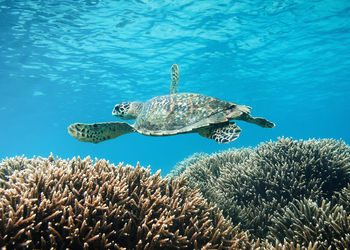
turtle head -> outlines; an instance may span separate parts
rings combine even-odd
[[[138,102],[122,102],[124,103],[116,104],[112,112],[112,116],[113,115],[120,118],[125,120],[129,120],[136,119],[136,118],[139,114],[142,108],[143,104],[144,103]]]

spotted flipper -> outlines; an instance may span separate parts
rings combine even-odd
[[[272,128],[276,125],[272,122],[271,122],[264,118],[258,117],[252,117],[246,121],[249,121],[247,122],[253,123],[260,126],[264,128]]]
[[[211,139],[212,139],[219,143],[228,143],[233,141],[238,138],[241,131],[241,129],[234,123],[236,122],[233,122],[229,123],[212,125],[208,127],[200,129],[198,132],[201,136]]]
[[[179,69],[177,65],[175,64],[173,64],[171,68],[171,81],[170,94],[174,94],[177,93],[177,87],[179,80]]]
[[[79,123],[71,124],[68,128],[69,134],[80,141],[86,142],[97,143],[107,140],[112,139],[124,134],[135,132],[135,130],[132,126],[127,123],[119,122],[110,122],[106,123],[102,123],[90,124]]]
[[[253,117],[248,113],[244,113],[239,117],[235,119],[243,120],[247,122],[255,124],[260,126],[264,128],[272,128],[276,125],[272,122],[267,120],[267,119],[259,117]]]

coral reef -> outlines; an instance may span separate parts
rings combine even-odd
[[[195,191],[190,190],[186,185],[184,178],[173,180],[162,179],[159,172],[151,176],[150,170],[138,166],[134,168],[130,166],[115,166],[103,160],[93,162],[90,158],[83,159],[61,160],[51,156],[47,159],[41,158],[29,160],[18,158],[4,160],[1,166],[12,166],[21,165],[20,171],[15,171],[6,177],[6,183],[0,190],[0,247],[5,246],[9,249],[29,248],[88,249],[209,249],[250,248],[253,243],[249,241],[247,233],[238,231],[238,227],[233,227],[230,221],[226,220],[218,209],[207,205],[206,201]]]
[[[338,204],[342,206],[347,212],[348,213],[350,214],[350,182],[347,187],[342,189],[341,192],[338,192],[334,195],[333,200],[333,204]]]
[[[22,170],[27,166],[31,165],[32,163],[32,159],[28,159],[23,156],[19,157],[13,158],[7,158],[0,162],[0,187],[5,187],[6,183],[7,185],[8,177],[10,176],[17,170]]]
[[[194,154],[188,157],[182,161],[177,163],[170,172],[169,177],[179,177],[187,168],[189,166],[197,162],[201,159],[205,158],[209,155],[205,153],[194,153]]]
[[[350,147],[343,142],[327,139],[319,140],[297,141],[287,138],[281,138],[276,142],[265,143],[254,149],[242,149],[230,150],[211,155],[196,154],[181,163],[170,179],[162,178],[159,172],[151,176],[150,169],[110,164],[103,160],[80,159],[64,160],[52,157],[27,159],[23,157],[4,159],[0,164],[0,246],[7,249],[46,248],[96,249],[100,248],[121,249],[249,249],[258,247],[262,249],[339,249],[350,248]],[[248,238],[249,234],[238,229],[238,223],[242,230],[248,230],[256,242]]]
[[[293,246],[314,247],[316,243],[314,238],[307,238],[311,242],[301,241],[297,238],[283,236],[284,231],[280,231],[281,235],[273,240],[272,230],[279,213],[284,214],[285,209],[292,204],[291,202],[297,200],[311,199],[318,204],[327,204],[332,200],[336,200],[335,195],[350,183],[350,147],[343,142],[329,139],[298,141],[287,138],[279,138],[278,142],[271,142],[262,144],[254,150],[237,152],[233,151],[218,153],[202,159],[188,167],[183,174],[192,188],[198,188],[205,198],[223,210],[224,215],[230,217],[234,224],[240,224],[242,229],[251,231],[252,237],[266,239],[268,235],[270,240],[283,242],[284,237],[288,240],[287,245]],[[342,194],[344,206],[349,206],[348,193],[343,190]]]
[[[248,148],[244,148],[240,149],[232,149],[215,154],[204,156],[196,161],[191,161],[190,164],[182,164],[187,166],[185,172],[184,170],[184,175],[188,181],[190,188],[199,188],[204,197],[209,201],[215,201],[220,198],[212,187],[216,187],[219,176],[221,176],[221,172],[226,168],[230,168],[230,166],[235,165],[241,163],[248,158],[252,150]],[[193,157],[189,157],[190,159]],[[217,202],[213,202],[217,204]]]
[[[300,201],[296,200],[293,201],[276,213],[272,220],[273,224],[270,228],[268,238],[273,241],[277,240],[281,242],[285,241],[292,242],[296,242],[303,247],[307,247],[310,242],[318,242],[318,249],[327,249],[331,247],[335,249],[345,249],[350,247],[350,215],[344,210],[342,206],[336,205],[332,206],[330,202],[323,200],[320,206],[315,202],[309,199],[304,199]]]
[[[301,246],[300,244],[292,242],[285,242],[282,244],[278,242],[277,242],[274,244],[272,244],[266,240],[260,243],[260,247],[255,248],[261,250],[272,250],[270,249],[277,250],[319,250],[319,243],[317,242],[313,243],[311,242],[306,246]]]

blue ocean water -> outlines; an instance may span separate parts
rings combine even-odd
[[[350,144],[350,0],[242,0],[198,1],[188,0],[170,1],[134,0],[122,1],[64,0],[60,1],[44,0],[0,0],[0,159],[17,155],[48,157],[50,153],[61,158],[83,157],[104,158],[115,164],[122,162],[133,165],[139,161],[142,166],[151,166],[152,172],[162,168],[162,174],[166,175],[177,162],[196,152],[212,153],[234,147],[248,147],[283,136],[297,139],[320,138],[341,138]],[[111,112],[115,104],[125,101],[145,101],[152,97],[169,93],[170,83],[170,66],[176,62],[180,69],[179,91],[200,93],[253,107],[251,114],[267,118],[277,124],[274,129],[265,129],[241,121],[237,122],[243,130],[239,139],[229,144],[219,144],[195,134],[166,137],[152,137],[135,134],[129,134],[96,145],[77,141],[67,133],[67,125],[80,121],[86,123],[116,121]]]

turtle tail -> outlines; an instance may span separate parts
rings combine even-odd
[[[251,107],[244,105],[237,105],[236,108],[243,113],[249,114],[250,112]]]
[[[230,107],[227,111],[227,115],[226,117],[230,120],[234,119],[241,120],[242,120],[242,117],[250,116],[250,111],[251,107],[245,105],[241,105],[235,104],[234,105]]]
[[[255,124],[264,128],[271,128],[275,126],[276,125],[272,122],[267,120],[267,119],[259,117],[252,117],[250,113],[250,111],[251,107],[244,105],[234,105],[229,111],[228,116],[227,114],[228,119],[243,120],[247,122]]]

